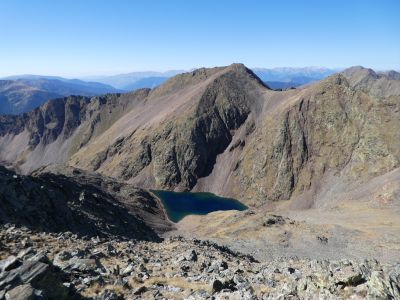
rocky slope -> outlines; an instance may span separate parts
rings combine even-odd
[[[60,232],[69,231],[80,235],[121,237],[137,239],[156,240],[160,239],[155,231],[159,233],[169,229],[170,225],[165,216],[162,208],[157,200],[148,192],[114,180],[76,170],[65,171],[61,174],[55,170],[51,173],[43,170],[32,176],[20,176],[0,166],[0,224],[11,223],[28,227],[40,231]]]
[[[50,299],[278,299],[398,299],[400,295],[400,265],[383,265],[373,259],[361,262],[348,260],[330,261],[307,260],[294,257],[273,260],[266,262],[258,262],[250,256],[246,256],[209,242],[191,239],[171,238],[161,243],[125,241],[101,238],[81,239],[70,233],[50,234],[32,232],[24,228],[0,227],[0,257],[4,257],[0,262],[0,299],[28,299],[33,297]]]
[[[77,96],[71,96],[66,98],[53,100],[26,114],[16,116],[6,115],[0,116],[0,160],[6,165],[10,165],[15,169],[23,173],[27,173],[39,167],[53,163],[62,163],[67,161],[71,155],[95,137],[105,131],[117,120],[126,113],[129,107],[146,96],[149,90],[139,90],[133,93],[121,95],[117,94],[112,94],[90,98]]]
[[[251,139],[245,139],[246,145],[238,160],[239,166],[237,170],[238,193],[242,192],[243,197],[258,201],[288,199],[294,196],[303,195],[305,199],[298,204],[302,206],[311,206],[316,199],[315,194],[321,194],[335,181],[351,182],[359,180],[366,180],[389,171],[399,166],[400,158],[399,154],[400,103],[400,94],[396,92],[400,82],[396,81],[391,90],[385,92],[387,97],[377,97],[373,88],[360,91],[359,86],[353,85],[353,78],[339,74],[329,78],[314,86],[286,95],[286,100],[279,97],[276,101],[282,101],[279,106],[267,105],[264,117],[254,131]],[[321,202],[323,197],[318,197]],[[367,76],[368,80],[374,80]]]

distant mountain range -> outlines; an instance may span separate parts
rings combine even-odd
[[[161,84],[169,78],[181,73],[188,72],[184,70],[169,70],[171,71],[161,72],[148,71],[142,72],[135,72],[123,74],[119,74],[110,76],[96,76],[80,78],[83,80],[93,81],[113,86],[115,88],[123,90],[129,91],[140,88],[153,88]]]
[[[338,69],[331,69],[319,67],[307,67],[303,68],[274,68],[270,69],[264,68],[254,68],[253,70],[257,76],[273,89],[285,89],[295,87],[317,81],[335,73],[339,71]],[[82,78],[82,79],[94,81],[110,85],[115,88],[129,91],[140,88],[153,88],[165,82],[168,78],[188,71],[180,70],[172,70],[165,72],[155,72],[151,71],[147,72],[137,72],[108,76],[102,76]]]
[[[296,82],[300,84],[306,84],[315,81],[320,80],[328,76],[340,71],[340,69],[332,69],[320,67],[289,68],[285,67],[283,68],[273,68],[269,69],[265,68],[253,68],[252,70],[256,73],[258,77],[264,81],[290,82]]]
[[[30,75],[21,75],[5,77],[0,82],[0,114],[17,114],[29,111],[37,107],[51,99],[63,97],[71,95],[92,96],[109,93],[126,92],[135,90],[141,88],[154,88],[162,84],[170,78],[178,74],[187,72],[183,70],[172,70],[164,72],[135,72],[110,76],[99,76],[87,77],[79,79],[70,79],[54,76]],[[320,80],[339,71],[338,69],[332,69],[317,67],[307,67],[303,68],[252,68],[253,72],[270,88],[283,90],[297,87],[306,84]]]
[[[51,99],[72,95],[92,96],[110,93],[115,93],[120,91],[111,86],[96,82],[87,82],[76,79],[67,79],[58,77],[32,75],[10,76],[0,81],[0,114],[17,114],[29,111],[37,107]]]
[[[270,69],[264,68],[254,68],[253,70],[255,74],[267,84],[270,88],[277,89],[283,89],[294,88],[302,85],[321,80],[331,75],[340,71],[339,69],[332,69],[317,67],[293,68],[286,68],[274,68]]]

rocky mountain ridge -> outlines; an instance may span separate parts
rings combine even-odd
[[[0,117],[0,130],[1,134],[0,143],[1,159],[6,165],[13,160],[13,167],[17,170],[26,173],[39,167],[52,163],[65,163],[71,155],[97,135],[104,131],[126,112],[130,105],[143,98],[150,91],[145,89],[129,94],[112,94],[90,98],[78,96],[74,96],[53,100],[30,112],[22,115],[16,116],[5,115]]]
[[[34,176],[24,176],[18,175],[0,166],[0,224],[12,223],[21,226],[26,226],[36,231],[53,232],[61,232],[70,231],[81,236],[97,237],[96,236],[151,240],[158,241],[160,240],[156,232],[160,233],[169,230],[171,226],[164,213],[162,207],[156,198],[146,191],[106,178],[74,169],[66,169],[38,170]]]
[[[350,181],[366,180],[394,169],[400,162],[399,145],[399,81],[390,76],[359,67],[349,69],[312,85],[297,90],[275,91],[268,89],[252,71],[238,63],[224,68],[202,69],[175,76],[154,90],[139,90],[134,93],[93,98],[69,98],[56,105],[49,104],[24,117],[2,117],[0,138],[1,160],[25,173],[48,163],[64,163],[124,180],[143,187],[182,190],[209,191],[222,195],[239,198],[248,204],[257,205],[273,200],[284,200],[306,194],[310,195],[308,202],[298,201],[300,206],[312,206],[316,194],[321,193],[321,180],[339,177]],[[21,124],[19,132],[8,132],[7,124]],[[44,127],[26,125],[31,121],[47,125]]]

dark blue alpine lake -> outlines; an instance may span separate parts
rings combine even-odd
[[[185,216],[194,214],[195,215],[204,215],[214,211],[229,210],[238,210],[242,211],[248,207],[235,199],[220,197],[210,193],[175,192],[158,190],[151,191],[160,199],[165,208],[169,218],[172,222],[177,222],[184,218]]]

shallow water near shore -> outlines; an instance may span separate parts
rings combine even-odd
[[[158,190],[151,191],[160,199],[165,209],[170,220],[174,222],[178,222],[188,215],[205,215],[211,212],[215,211],[238,210],[242,211],[248,208],[236,199],[220,197],[210,193],[175,192]]]

